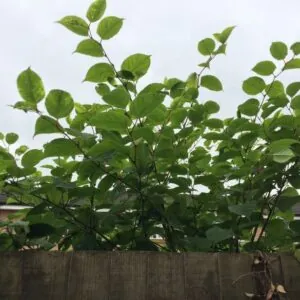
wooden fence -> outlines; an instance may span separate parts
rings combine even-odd
[[[253,256],[249,254],[219,254],[189,253],[179,254],[147,252],[75,252],[63,253],[59,252],[20,252],[0,253],[0,300],[61,300],[65,299],[72,300],[194,300],[222,299],[224,300],[247,299],[244,292],[253,293],[257,287],[257,281],[251,272],[253,265]],[[274,284],[281,284],[286,290],[288,294],[282,294],[280,299],[300,300],[300,263],[291,255],[283,254],[271,257],[270,262],[272,280]]]

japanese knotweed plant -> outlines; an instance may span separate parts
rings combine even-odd
[[[105,46],[122,28],[124,19],[113,16],[105,16],[106,0],[96,0],[89,7],[85,17],[67,16],[57,22],[82,38],[74,52],[98,58],[99,62],[89,68],[83,81],[95,83],[95,91],[99,96],[99,103],[83,104],[75,102],[69,92],[58,89],[46,91],[39,75],[30,68],[18,75],[17,86],[22,100],[12,107],[36,116],[34,135],[49,135],[49,141],[40,149],[31,149],[22,145],[13,152],[9,146],[18,141],[18,134],[12,133],[0,136],[3,143],[0,149],[0,192],[7,196],[8,203],[19,203],[29,207],[11,216],[8,221],[1,222],[0,249],[5,250],[25,249],[124,250],[182,251],[248,251],[255,250],[272,251],[296,248],[300,238],[300,221],[293,219],[292,208],[300,199],[297,190],[300,186],[300,92],[300,81],[284,85],[279,78],[282,73],[300,68],[300,41],[289,47],[282,42],[273,42],[270,48],[272,59],[258,62],[252,70],[255,74],[242,82],[242,89],[250,98],[237,107],[236,113],[232,118],[222,119],[213,116],[221,110],[217,102],[200,98],[199,90],[206,89],[220,93],[223,89],[221,81],[209,71],[217,56],[225,54],[228,40],[234,28],[230,27],[198,42],[198,50],[205,59],[187,79],[168,78],[161,82],[150,83],[140,89],[137,83],[150,69],[151,59],[149,54],[135,53],[126,58],[120,66],[115,65]],[[153,237],[159,235],[164,243],[158,243]]]

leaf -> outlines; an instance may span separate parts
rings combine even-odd
[[[57,138],[59,139],[55,139],[48,143],[44,145],[44,157],[53,157],[74,156],[80,154],[82,154],[75,141],[63,138]]]
[[[248,202],[250,203],[246,203],[234,205],[230,205],[228,206],[228,210],[233,213],[238,215],[243,216],[243,215],[247,217],[248,218],[250,218],[251,214],[255,211],[256,207],[256,203],[254,202]]]
[[[74,53],[78,53],[91,56],[94,57],[103,57],[104,55],[102,46],[97,41],[90,39],[85,39],[79,43]]]
[[[110,111],[97,113],[95,116],[90,119],[90,123],[92,126],[96,126],[98,128],[107,130],[112,131],[124,132],[130,126],[131,122],[131,121],[124,113],[124,111],[120,110],[112,110]]]
[[[204,107],[208,114],[211,114],[218,113],[220,109],[220,107],[217,102],[212,101],[208,101],[204,103]]]
[[[99,83],[95,88],[96,92],[101,96],[103,96],[109,93],[110,91],[110,90],[109,86],[103,83]]]
[[[276,162],[281,163],[285,163],[287,162],[295,156],[293,151],[290,149],[284,149],[286,150],[282,150],[273,154],[273,160]]]
[[[300,54],[300,42],[298,42],[294,43],[293,45],[291,45],[290,49],[292,50],[295,55],[296,55]]]
[[[45,96],[45,92],[43,83],[41,79],[38,74],[31,70],[31,68],[27,68],[29,69],[25,70],[18,76],[17,81],[17,85],[19,93],[24,100],[33,103],[37,103],[41,101]]]
[[[153,143],[155,139],[155,135],[152,130],[148,127],[135,127],[133,131],[132,130],[132,135],[135,140],[142,138],[150,144],[152,144]]]
[[[262,61],[258,63],[257,63],[252,70],[256,73],[260,75],[265,76],[272,75],[274,72],[276,68],[276,65],[271,61]]]
[[[46,116],[40,116],[37,120],[35,126],[35,131],[34,135],[42,134],[57,133],[61,133],[63,129],[56,120],[50,117]]]
[[[274,82],[266,86],[265,90],[268,96],[273,98],[277,97],[282,96],[285,94],[284,91],[285,90],[283,84],[279,81],[274,81]]]
[[[300,142],[294,139],[281,139],[273,142],[268,147],[271,152],[277,152],[285,149],[290,147],[291,145],[295,144],[299,144]]]
[[[29,232],[27,235],[28,238],[35,238],[47,236],[52,234],[55,232],[55,228],[48,224],[38,223],[34,224],[30,224],[29,227]]]
[[[300,59],[298,58],[294,58],[296,59],[292,59],[285,64],[284,69],[285,70],[292,69],[296,69],[300,68]]]
[[[254,116],[258,113],[259,109],[259,105],[260,105],[259,101],[256,99],[250,99],[248,100],[242,104],[238,106],[238,110],[243,114],[249,116]]]
[[[108,104],[118,108],[122,108],[125,109],[131,99],[131,98],[128,92],[123,88],[118,88],[108,93],[103,96],[103,100]]]
[[[122,27],[123,23],[123,19],[114,16],[110,16],[105,18],[99,23],[97,30],[98,35],[104,40],[106,40],[110,39],[116,35],[120,30]]]
[[[46,98],[45,105],[47,110],[50,115],[58,119],[66,117],[70,114],[74,107],[74,102],[70,94],[69,93],[62,90],[51,90],[47,96]]]
[[[202,123],[206,126],[210,128],[217,129],[223,128],[224,127],[223,122],[222,120],[214,118],[212,118],[207,120],[206,120]]]
[[[125,59],[122,64],[121,67],[122,70],[128,71],[135,75],[136,79],[140,78],[146,74],[150,66],[151,60],[149,55],[147,55],[138,53],[130,56]]]
[[[205,55],[210,55],[212,54],[214,50],[216,45],[214,40],[210,38],[208,38],[201,40],[198,44],[198,50],[201,54],[207,56]]]
[[[107,63],[100,63],[96,64],[89,69],[85,78],[84,81],[94,82],[98,83],[107,81],[109,78],[113,78],[115,75],[114,71],[111,65]]]
[[[106,8],[106,0],[95,0],[89,7],[87,12],[86,15],[87,19],[91,22],[95,22],[99,20],[104,15]]]
[[[5,139],[8,144],[14,144],[19,138],[19,136],[15,133],[7,133]]]
[[[300,234],[300,220],[297,220],[293,221],[289,223],[289,227],[295,232],[299,234]]]
[[[261,93],[264,89],[266,85],[263,79],[259,77],[255,76],[247,79],[243,82],[242,88],[244,92],[250,95],[255,95]]]
[[[271,55],[276,59],[279,60],[284,60],[288,53],[288,47],[282,42],[274,42],[271,44],[270,51]]]
[[[165,94],[159,93],[150,93],[148,94],[139,94],[133,102],[131,103],[130,108],[130,113],[135,117],[139,118],[147,116],[150,113],[161,104],[163,103],[165,96]]]
[[[201,80],[200,85],[210,90],[215,91],[222,91],[223,89],[222,84],[218,78],[212,75],[205,75],[201,77]]]
[[[86,21],[79,17],[75,16],[67,16],[58,21],[58,23],[62,25],[74,33],[77,34],[81,36],[88,36],[89,27]]]
[[[220,227],[216,226],[215,226],[213,227],[212,227],[206,231],[206,235],[208,239],[216,243],[218,243],[224,240],[231,238],[233,235],[233,233],[231,229],[224,229]]]
[[[25,153],[28,149],[29,148],[25,145],[23,145],[19,147],[15,150],[16,155],[21,155]]]
[[[36,149],[32,149],[25,153],[23,157],[22,158],[21,162],[23,167],[28,168],[34,167],[36,165],[44,158],[44,154],[43,151]]]
[[[228,27],[225,29],[220,33],[214,34],[214,36],[217,40],[223,44],[227,41],[232,32],[235,27],[236,26],[230,26],[232,27]]]
[[[286,89],[286,93],[291,97],[295,96],[298,92],[300,89],[300,82],[292,82],[294,83],[289,84]]]
[[[300,109],[300,95],[296,96],[291,100],[291,106],[294,110],[299,109]]]

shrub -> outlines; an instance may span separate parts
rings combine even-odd
[[[299,240],[300,222],[293,220],[291,207],[300,200],[297,190],[300,186],[299,173],[300,131],[300,82],[293,82],[286,86],[279,80],[281,73],[300,68],[300,43],[295,43],[289,47],[281,42],[273,42],[270,49],[273,59],[259,62],[251,70],[255,73],[244,81],[241,88],[250,98],[237,107],[236,115],[231,118],[223,119],[215,116],[221,108],[215,101],[200,99],[199,88],[218,92],[224,90],[221,81],[210,73],[210,66],[219,55],[225,54],[228,40],[234,28],[230,27],[198,42],[198,50],[205,60],[187,79],[167,78],[161,83],[153,82],[138,90],[137,81],[146,74],[151,64],[151,56],[139,53],[133,54],[124,60],[120,67],[115,66],[105,48],[107,42],[122,29],[123,19],[113,16],[105,17],[106,0],[96,0],[90,5],[85,19],[75,16],[64,17],[58,22],[74,33],[83,37],[75,52],[99,58],[99,62],[88,69],[84,80],[95,83],[95,90],[102,102],[90,104],[75,103],[69,92],[57,89],[46,92],[41,77],[29,67],[18,76],[17,85],[22,100],[12,107],[37,115],[34,135],[48,134],[55,137],[38,150],[20,146],[14,153],[8,148],[18,140],[18,134],[1,135],[4,145],[0,150],[0,191],[8,196],[8,201],[30,206],[0,224],[5,230],[0,234],[1,249],[11,250],[25,248],[51,249],[56,246],[61,250],[74,249],[180,251],[250,251],[256,249],[267,251],[293,249]],[[158,244],[152,238],[156,234],[164,239],[165,245]],[[96,33],[92,33],[90,24],[98,22]]]

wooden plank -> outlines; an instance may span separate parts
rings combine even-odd
[[[66,280],[67,295],[66,299],[73,300],[107,300],[109,296],[109,253],[105,252],[97,252],[92,251],[88,252],[72,252],[70,258]]]
[[[255,288],[253,282],[253,277],[251,272],[253,259],[251,255],[247,254],[224,253],[220,253],[218,256],[219,276],[220,284],[220,299],[225,300],[239,300],[245,298],[245,293],[255,293]]]
[[[67,292],[66,278],[68,278],[69,266],[68,268],[70,255],[65,253],[57,252],[24,251],[23,256],[23,296],[22,300],[42,299],[45,300],[65,300]]]
[[[187,300],[215,300],[219,299],[220,293],[219,289],[218,270],[217,254],[203,253],[185,253],[184,256],[185,282]]]
[[[18,252],[0,252],[0,299],[18,300],[21,299],[22,291],[22,253]]]
[[[109,300],[142,300],[146,299],[146,291],[147,269],[147,260],[148,254],[145,252],[110,252],[110,264],[109,281],[110,287]]]
[[[185,292],[184,267],[184,260],[182,254],[168,253],[157,253],[153,252],[149,253],[148,260],[148,273],[147,284],[147,300],[182,300],[186,299]]]
[[[292,300],[299,300],[300,298],[300,264],[295,258],[292,254],[282,254],[281,256],[280,254],[281,260],[281,264],[284,278],[284,282],[283,286],[284,286],[287,292],[287,299]]]

